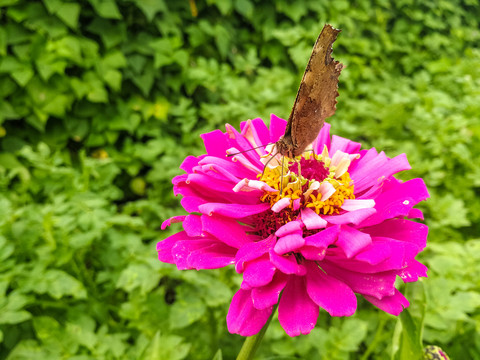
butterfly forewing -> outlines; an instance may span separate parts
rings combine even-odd
[[[332,58],[332,45],[340,31],[327,24],[324,27],[315,44],[300,85],[292,111],[289,118],[285,134],[276,144],[279,153],[286,156],[291,157],[297,156],[304,152],[305,148],[314,141],[322,127],[326,119],[334,114],[336,109],[336,98],[338,95],[338,79],[343,66],[342,64]]]

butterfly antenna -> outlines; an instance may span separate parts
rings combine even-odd
[[[231,157],[236,155],[251,151],[252,150],[258,149],[258,148],[267,146],[271,144],[274,144],[272,143],[267,143],[269,144],[261,145],[257,146],[250,149],[234,153],[228,154],[225,156],[230,157]]]

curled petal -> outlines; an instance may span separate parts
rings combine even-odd
[[[244,336],[252,336],[259,332],[265,324],[270,316],[272,311],[272,306],[261,310],[256,309],[253,305],[251,294],[251,290],[245,290],[239,289],[233,298],[227,315],[227,325],[229,333],[235,333]]]
[[[182,222],[185,220],[186,216],[174,216],[164,221],[161,226],[161,230],[164,230],[169,226],[174,223],[177,223]]]
[[[335,192],[336,190],[332,184],[328,182],[323,182],[319,188],[319,190],[318,190],[322,195],[320,201],[324,201],[331,197]]]
[[[349,211],[353,211],[361,209],[369,208],[373,208],[375,205],[375,201],[372,199],[346,199],[341,207],[344,210]]]
[[[258,191],[258,190],[270,192],[275,193],[273,192],[278,192],[278,190],[273,188],[272,188],[264,182],[256,180],[250,180],[246,178],[237,183],[233,189],[234,192],[245,191]]]
[[[405,283],[418,281],[419,277],[427,277],[427,267],[421,263],[415,260],[414,260],[409,263],[407,267],[401,270],[399,275],[400,277]]]
[[[275,233],[276,237],[281,237],[286,235],[290,233],[297,232],[301,231],[303,223],[299,221],[291,221],[284,225],[279,228]]]
[[[172,247],[172,252],[176,265],[179,270],[194,269],[214,269],[227,266],[234,263],[235,255],[236,250],[224,244],[213,239],[203,238],[201,239],[195,239],[179,241]]]
[[[277,254],[282,255],[300,248],[305,244],[305,240],[301,233],[290,233],[278,239],[274,247],[274,250]]]
[[[343,225],[339,234],[338,239],[335,244],[341,248],[345,253],[348,259],[352,257],[367,246],[371,244],[372,240],[369,234],[364,233],[352,227],[347,225]]]
[[[380,300],[374,297],[366,295],[363,295],[365,299],[377,307],[386,312],[393,315],[398,316],[403,310],[409,306],[409,302],[399,291],[395,289],[395,294],[391,296],[384,297]]]
[[[271,209],[275,212],[278,213],[290,205],[291,200],[289,197],[285,197],[281,199],[274,204]]]
[[[308,230],[313,230],[318,229],[325,228],[327,224],[327,221],[323,219],[314,211],[310,208],[303,208],[301,211],[301,220],[305,226]]]

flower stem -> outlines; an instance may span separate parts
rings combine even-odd
[[[256,352],[259,347],[265,333],[276,311],[278,305],[275,305],[272,310],[272,312],[269,318],[264,326],[260,331],[260,332],[255,335],[246,338],[244,343],[236,359],[237,360],[252,360]]]

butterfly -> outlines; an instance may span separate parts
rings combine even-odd
[[[289,158],[293,158],[302,154],[307,146],[311,144],[317,137],[326,119],[335,113],[338,93],[338,79],[344,65],[332,58],[332,46],[340,30],[334,28],[327,23],[323,28],[314,46],[304,74],[286,127],[285,134],[275,143],[276,153]]]

